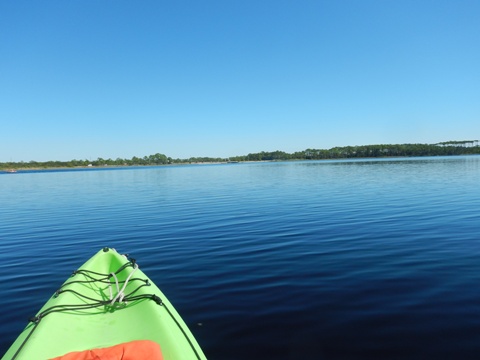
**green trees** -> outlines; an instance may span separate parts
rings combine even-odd
[[[151,164],[160,165],[167,164],[168,162],[167,156],[163,154],[157,153],[153,155],[150,155],[148,158],[148,163]]]
[[[434,144],[388,144],[336,147],[329,149],[308,149],[290,154],[279,150],[271,152],[249,153],[248,155],[236,156],[228,158],[192,157],[188,159],[174,159],[163,154],[158,153],[140,158],[135,156],[130,159],[117,158],[113,160],[100,157],[93,161],[87,160],[56,161],[38,162],[34,161],[26,162],[12,162],[0,163],[0,170],[15,169],[30,169],[86,167],[90,165],[95,166],[145,166],[194,163],[217,163],[222,162],[261,161],[308,160],[359,158],[394,157],[425,156],[436,156],[480,154],[479,140],[467,140],[465,141],[451,141]]]
[[[339,159],[352,158],[402,157],[419,156],[438,156],[476,154],[480,154],[480,147],[477,140],[472,141],[466,141],[450,142],[435,144],[388,144],[357,146],[336,147],[329,149],[309,149],[291,154],[284,153],[279,151],[273,152],[264,152],[249,154],[243,157],[238,156],[230,159],[237,161],[245,161],[304,160]]]

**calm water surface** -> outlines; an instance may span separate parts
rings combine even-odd
[[[166,294],[189,326],[209,359],[426,359],[478,359],[480,355],[480,156],[457,157],[267,163],[37,172],[23,172],[0,175],[0,301],[3,317],[0,327],[0,354],[4,353],[26,323],[69,274],[103,246],[111,246],[136,258],[142,268]]]

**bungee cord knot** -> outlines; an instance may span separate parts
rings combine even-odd
[[[126,279],[122,288],[120,290],[119,287],[119,282],[117,277],[115,273],[110,274],[114,276],[117,293],[115,297],[113,297],[112,284],[111,282],[110,287],[110,300],[111,300],[110,304],[112,307],[114,303],[117,302],[121,303],[125,297],[125,293],[124,292],[128,284],[128,283],[138,268],[138,263],[137,265],[135,262],[131,262],[134,268],[133,269]]]

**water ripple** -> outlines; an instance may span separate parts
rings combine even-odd
[[[480,241],[480,193],[478,187],[480,156],[469,157],[235,164],[231,165],[153,167],[121,170],[34,172],[0,177],[0,231],[2,243],[0,280],[7,325],[0,327],[3,352],[31,316],[72,271],[103,246],[112,246],[137,258],[141,267],[164,291],[190,326],[210,359],[273,358],[286,359],[411,358],[477,358],[480,351],[476,334],[480,333]]]

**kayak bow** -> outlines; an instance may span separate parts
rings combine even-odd
[[[37,359],[50,359],[74,352],[82,352],[92,349],[114,347],[120,344],[136,342],[140,340],[139,344],[152,342],[159,345],[163,359],[206,359],[196,340],[178,313],[160,290],[139,268],[135,260],[119,254],[113,248],[103,248],[76,271],[72,275],[55,293],[33,318],[4,356],[2,360]]]

